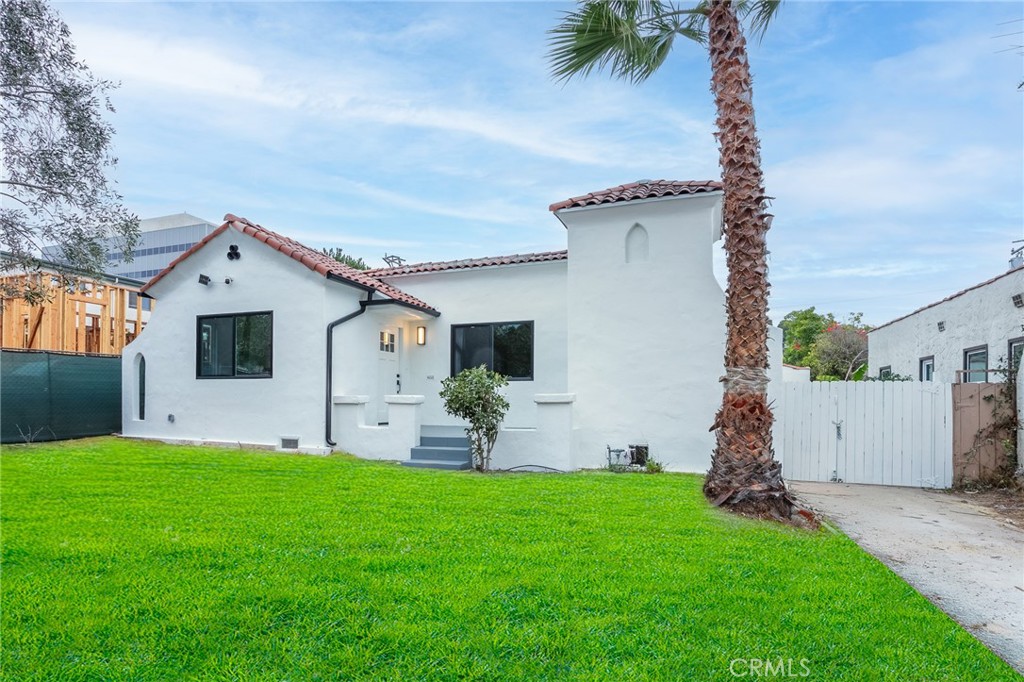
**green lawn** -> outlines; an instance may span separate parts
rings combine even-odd
[[[162,445],[104,438],[58,444],[5,447],[0,458],[2,531],[2,661],[5,680],[246,680],[427,679],[732,680],[733,659],[791,660],[788,673],[815,680],[1016,680],[1013,671],[888,570],[844,536],[825,531],[814,534],[728,516],[704,503],[698,476],[590,473],[493,475],[416,470],[342,456],[318,457]]]

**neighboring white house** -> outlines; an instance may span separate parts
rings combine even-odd
[[[964,381],[987,381],[988,370],[1004,368],[1011,362],[1019,362],[1024,346],[1024,266],[1017,266],[1003,274],[880,326],[869,332],[869,371],[873,377],[888,373],[910,376],[921,381],[938,380],[956,382],[960,370]],[[1002,380],[994,374],[992,380]]]
[[[419,441],[421,428],[459,425],[445,413],[439,395],[442,380],[464,368],[484,364],[511,377],[506,393],[511,405],[494,457],[497,468],[533,464],[569,469],[604,465],[608,450],[646,444],[650,455],[675,470],[706,471],[714,438],[708,430],[721,399],[725,329],[724,295],[712,272],[712,246],[721,236],[721,187],[717,182],[636,182],[568,200],[550,207],[567,229],[566,251],[412,265],[361,272],[235,215],[151,280],[143,291],[160,301],[145,333],[124,352],[124,435],[169,440],[252,444],[314,452],[336,448],[369,457],[405,460]],[[781,357],[779,335],[772,329],[773,357]],[[781,382],[781,365],[775,362],[773,378]]]

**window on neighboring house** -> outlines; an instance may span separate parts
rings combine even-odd
[[[883,379],[891,377],[892,373],[891,366],[884,366],[879,368],[879,376],[878,374],[879,379]]]
[[[919,362],[919,381],[932,381],[934,372],[934,356],[928,356],[920,359]]]
[[[1021,366],[1022,355],[1024,355],[1024,337],[1017,337],[1019,338],[1010,339],[1008,343],[1008,360],[1009,368],[1013,371],[1018,370]]]
[[[129,308],[136,308],[141,307],[141,309],[147,311],[151,311],[151,303],[152,299],[145,297],[141,297],[141,306],[139,304],[140,295],[136,292],[129,292],[129,299],[128,304]]]
[[[988,360],[988,352],[987,345],[973,348],[965,349],[964,354],[964,381],[969,382],[983,382],[987,380]]]
[[[511,380],[533,380],[533,352],[534,338],[532,321],[452,325],[452,348],[451,371],[453,376],[465,369],[484,365],[489,369],[505,376]]]
[[[196,378],[268,378],[272,376],[273,313],[269,312],[257,312],[206,316],[197,317],[197,351]]]

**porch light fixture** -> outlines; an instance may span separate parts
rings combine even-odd
[[[416,341],[417,345],[422,346],[426,345],[426,326],[418,326],[416,329]]]
[[[212,278],[204,274],[200,274],[198,280],[201,285],[208,286]]]

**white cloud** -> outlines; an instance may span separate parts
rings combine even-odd
[[[94,72],[123,81],[133,88],[141,87],[188,92],[248,103],[252,102],[294,109],[301,105],[301,98],[280,88],[278,84],[272,84],[264,73],[254,66],[233,59],[207,44],[180,38],[133,32],[89,24],[75,25],[75,39],[80,55]]]
[[[496,200],[455,204],[443,201],[431,201],[411,196],[369,184],[340,177],[333,177],[332,182],[337,188],[349,193],[358,195],[387,206],[398,207],[432,215],[489,223],[520,225],[536,214],[536,210],[526,209],[514,204]]]

